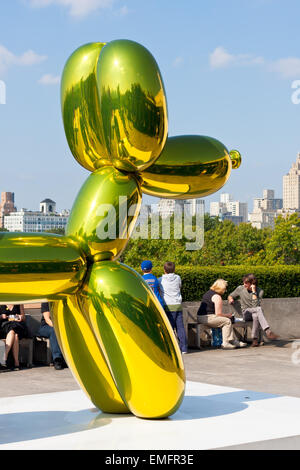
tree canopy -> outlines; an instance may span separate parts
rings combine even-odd
[[[189,241],[184,235],[181,239],[162,239],[161,232],[158,239],[135,239],[131,238],[121,258],[123,262],[132,266],[138,266],[143,259],[150,259],[154,262],[161,264],[170,259],[180,265],[197,265],[201,266],[218,265],[283,265],[295,265],[300,263],[300,219],[297,213],[285,217],[277,216],[274,229],[270,228],[259,229],[255,228],[249,223],[242,223],[237,226],[230,221],[226,220],[222,222],[217,218],[205,214],[204,221],[204,243],[201,249],[188,251],[185,244]],[[174,218],[170,218],[171,236],[174,232]]]

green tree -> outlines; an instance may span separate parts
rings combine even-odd
[[[219,218],[220,217],[211,216],[207,213],[205,213],[204,216],[204,231],[207,232],[208,230],[212,230],[216,228],[218,225],[222,223]]]
[[[159,239],[131,239],[122,256],[122,260],[129,265],[138,266],[143,259],[150,259],[156,264],[161,266],[166,260],[172,260],[179,265],[200,266],[217,265],[221,266],[246,264],[254,266],[265,265],[299,264],[300,242],[300,220],[296,213],[287,218],[277,217],[274,230],[270,227],[262,229],[253,228],[250,223],[243,223],[236,227],[231,221],[221,221],[217,218],[213,218],[206,214],[204,220],[204,244],[201,250],[190,251],[186,250],[186,244],[189,240],[184,237],[178,240],[173,238],[174,218],[170,219],[171,233],[171,239],[166,240],[162,239],[162,232],[160,227]],[[193,220],[193,229],[195,229],[195,220]],[[150,223],[148,229],[150,234]]]
[[[277,217],[275,221],[275,227],[270,237],[265,244],[266,255],[265,260],[266,264],[282,264],[295,265],[300,263],[300,219],[297,213],[293,213],[285,218],[281,216]]]

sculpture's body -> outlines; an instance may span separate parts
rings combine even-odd
[[[71,212],[65,237],[46,234],[4,234],[0,236],[0,301],[12,303],[45,299],[52,301],[52,312],[56,332],[67,363],[80,384],[95,405],[105,412],[118,413],[131,412],[140,417],[157,418],[169,416],[178,408],[184,395],[185,377],[181,355],[174,333],[162,308],[149,287],[135,271],[117,261],[127,243],[139,213],[142,191],[153,196],[185,199],[205,196],[219,190],[228,179],[232,167],[239,167],[240,157],[237,151],[229,152],[218,140],[202,136],[184,136],[167,139],[167,108],[163,84],[157,64],[149,52],[140,45],[131,41],[121,40],[105,44],[100,43],[88,44],[75,51],[66,64],[62,80],[62,110],[66,135],[71,151],[78,162],[92,172],[80,190]],[[109,207],[113,207],[117,223],[115,237],[100,237],[98,233],[104,233],[108,218]]]

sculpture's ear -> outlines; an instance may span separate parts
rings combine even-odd
[[[143,180],[142,187],[142,191],[147,194],[152,196],[179,199],[200,198],[212,194],[220,189],[226,182],[230,176],[231,168],[238,168],[241,161],[241,157],[238,151],[229,152],[223,144],[214,138],[203,136],[192,135],[188,136],[179,136],[168,138],[163,151],[154,164],[140,174]]]
[[[101,43],[92,43],[81,47],[73,53],[66,64],[63,72],[61,88],[62,113],[67,140],[72,153],[77,161],[88,170],[92,171],[106,165],[112,165],[120,170],[132,172],[142,171],[153,163],[160,154],[166,141],[168,127],[166,98],[162,78],[157,63],[148,50],[138,43],[127,40],[116,40],[107,44]]]
[[[61,83],[61,97],[62,115],[66,137],[71,151],[75,159],[86,169],[92,171],[99,166],[110,164],[109,157],[105,151],[104,140],[102,129],[96,76],[98,59],[105,43],[90,43],[80,47],[71,55],[66,64],[63,71]]]

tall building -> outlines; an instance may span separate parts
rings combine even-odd
[[[47,198],[40,202],[40,212],[41,212],[45,214],[55,213],[56,211],[56,202],[48,198]]]
[[[271,189],[264,189],[263,192],[263,199],[269,200],[273,200],[275,196],[275,191]]]
[[[232,201],[227,204],[228,210],[228,211],[233,215],[231,216],[242,217],[242,222],[247,222],[248,220],[248,204],[243,202],[237,201]]]
[[[228,212],[223,214],[221,220],[228,220],[232,222],[236,225],[238,225],[244,221],[242,216],[233,215],[232,213]]]
[[[65,229],[68,220],[69,212],[64,210],[61,214],[56,212],[56,203],[50,199],[45,199],[40,204],[40,211],[29,211],[26,209],[21,209],[20,211],[12,212],[8,215],[4,216],[4,227],[11,232],[42,232],[47,230],[60,229]]]
[[[283,176],[283,208],[285,211],[294,210],[300,211],[300,153],[298,153],[296,162],[292,164],[292,166],[288,174]]]
[[[172,216],[176,211],[181,210],[182,210],[183,205],[183,201],[179,200],[178,201],[171,199],[167,199],[161,198],[158,204],[158,211],[159,215],[163,218],[166,218]]]
[[[226,204],[227,204],[233,201],[233,196],[231,194],[227,193],[221,193],[220,196],[220,202]]]
[[[0,228],[4,227],[4,216],[5,216],[12,212],[16,212],[16,208],[14,204],[14,193],[12,192],[1,192],[0,214]]]
[[[194,216],[199,213],[204,215],[204,200],[202,199],[175,200],[171,199],[166,199],[162,198],[159,202],[157,207],[159,215],[163,218],[167,218],[176,213],[184,213],[185,210],[187,214]]]
[[[222,220],[230,220],[237,224],[248,221],[248,204],[243,202],[238,201],[234,201],[232,195],[223,192],[220,196],[220,202],[210,202],[210,216],[218,216]]]
[[[276,216],[278,215],[277,211],[282,209],[283,204],[283,200],[279,198],[274,198],[275,194],[274,190],[266,189],[263,192],[263,198],[255,198],[253,202],[253,212],[249,214],[249,219],[252,226],[261,229],[267,227],[274,227],[275,221]]]
[[[221,217],[222,215],[223,214],[227,212],[226,205],[226,204],[221,202],[217,202],[213,201],[215,202],[210,202],[210,216],[215,217]]]
[[[198,199],[200,198],[196,199],[184,200],[185,204],[189,204],[188,209],[189,214],[193,216],[194,216],[197,214],[199,214],[204,216],[205,210],[205,200],[203,199]]]

